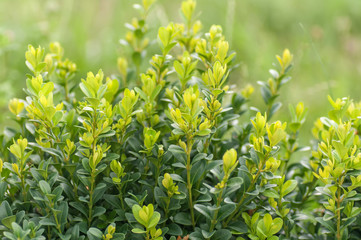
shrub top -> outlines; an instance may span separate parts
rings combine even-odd
[[[254,240],[301,239],[346,239],[359,236],[360,196],[358,188],[361,184],[360,121],[361,106],[348,99],[329,99],[333,108],[327,117],[322,117],[315,123],[313,151],[308,159],[297,162],[294,153],[311,150],[298,144],[298,134],[306,118],[307,111],[302,102],[289,107],[291,117],[287,123],[271,119],[283,104],[277,101],[282,88],[290,79],[293,56],[287,48],[277,59],[276,69],[270,69],[270,79],[259,83],[264,104],[263,111],[253,107],[249,99],[255,89],[250,85],[240,88],[228,85],[228,76],[237,65],[220,26],[214,25],[205,33],[201,32],[202,26],[195,13],[196,2],[192,0],[184,1],[181,6],[184,23],[172,23],[158,30],[159,53],[151,57],[148,65],[146,51],[152,40],[147,37],[148,24],[146,18],[153,1],[143,0],[142,5],[134,5],[142,13],[128,25],[127,37],[121,42],[130,54],[117,60],[119,74],[106,77],[101,69],[96,73],[90,72],[79,81],[76,64],[64,57],[64,50],[58,42],[51,43],[46,53],[42,47],[29,46],[25,54],[26,64],[30,71],[26,80],[26,99],[12,99],[8,105],[19,128],[7,128],[0,141],[0,231],[3,239],[151,239],[155,240],[168,239],[250,239]],[[150,67],[144,71],[144,65]]]

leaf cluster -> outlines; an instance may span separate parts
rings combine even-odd
[[[220,26],[214,25],[204,33],[196,14],[196,1],[184,0],[181,6],[182,23],[171,23],[159,28],[157,37],[149,37],[147,15],[153,5],[153,0],[144,0],[134,6],[141,15],[129,24],[125,39],[119,42],[129,50],[117,62],[119,72],[109,77],[101,70],[83,77],[76,76],[76,64],[64,58],[64,51],[59,43],[51,43],[47,50],[30,46],[25,54],[26,64],[30,72],[26,77],[26,99],[12,99],[8,105],[18,128],[7,128],[0,138],[0,232],[2,239],[92,239],[147,239],[241,240],[314,239],[355,239],[360,235],[361,140],[361,104],[348,99],[329,99],[332,109],[327,117],[322,117],[315,122],[313,144],[309,147],[299,145],[299,135],[308,112],[303,103],[289,106],[290,116],[287,122],[272,120],[283,105],[277,100],[283,86],[289,81],[293,56],[288,49],[274,59],[278,61],[270,71],[271,78],[259,83],[264,105],[253,106],[250,98],[255,89],[250,84],[239,89],[229,84],[229,77],[236,66],[235,53],[231,51]],[[147,56],[147,48],[158,41],[158,54]],[[312,153],[300,160],[300,153],[311,149]]]

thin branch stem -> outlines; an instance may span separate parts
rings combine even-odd
[[[190,159],[192,147],[193,144],[190,142],[193,141],[188,138],[187,139],[187,163],[186,167],[187,173],[187,184],[189,203],[189,207],[190,209],[192,226],[195,227],[195,222],[193,205],[192,192],[191,173],[191,159]]]

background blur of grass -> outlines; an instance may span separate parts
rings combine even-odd
[[[287,114],[287,107],[289,103],[295,104],[299,101],[304,101],[309,110],[309,115],[305,128],[307,136],[314,120],[322,114],[326,114],[329,108],[326,95],[330,94],[334,97],[348,96],[360,101],[361,51],[361,1],[353,0],[332,0],[324,1],[306,0],[300,1],[268,0],[197,0],[197,12],[201,12],[200,18],[206,32],[212,24],[221,24],[233,50],[237,50],[237,59],[241,64],[237,71],[233,72],[231,82],[242,88],[249,82],[257,88],[253,98],[262,110],[259,91],[256,81],[269,78],[268,70],[275,61],[275,54],[280,54],[285,47],[289,48],[294,55],[294,67],[291,74],[293,78],[282,90],[283,112]],[[22,89],[25,85],[25,75],[26,71],[24,53],[29,43],[46,47],[50,41],[58,41],[65,47],[65,56],[76,62],[79,70],[78,79],[84,77],[87,71],[97,71],[100,67],[109,75],[116,72],[116,59],[123,51],[118,41],[125,33],[124,23],[129,21],[138,14],[131,6],[139,1],[125,0],[0,0],[0,112],[0,127],[7,123],[7,102],[12,97],[23,97]],[[179,10],[181,0],[158,0],[147,19],[151,29],[149,37],[154,38],[158,26],[166,25],[168,21],[181,21]],[[281,113],[278,117],[285,119],[286,115]]]

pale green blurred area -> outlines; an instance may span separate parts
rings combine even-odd
[[[316,117],[326,114],[329,109],[326,95],[330,94],[334,97],[348,96],[360,101],[361,53],[361,0],[335,0],[321,1],[309,0],[297,1],[275,0],[197,0],[197,12],[206,32],[212,24],[222,25],[226,36],[231,46],[237,53],[237,60],[241,66],[231,75],[231,82],[241,88],[250,83],[255,86],[254,103],[259,109],[264,110],[256,81],[265,80],[269,77],[268,70],[276,62],[275,55],[281,54],[284,48],[289,48],[294,55],[294,67],[291,74],[293,78],[281,91],[281,98],[284,104],[280,113],[275,116],[287,121],[288,104],[295,104],[299,101],[304,101],[309,110],[308,119],[304,128],[307,136]],[[24,56],[28,44],[39,45],[47,48],[50,41],[58,41],[65,47],[65,56],[76,62],[79,70],[77,79],[84,77],[87,71],[96,71],[101,67],[107,75],[116,73],[116,58],[127,52],[119,45],[119,39],[123,37],[126,31],[124,24],[139,14],[131,6],[140,1],[118,0],[0,0],[0,87],[1,127],[8,121],[6,117],[8,99],[12,97],[24,97],[25,76],[27,72]],[[179,12],[180,0],[158,0],[152,9],[148,18],[150,32],[148,37],[155,38],[158,27],[172,21],[178,22],[182,20]],[[156,42],[149,53],[156,53],[159,49]]]

